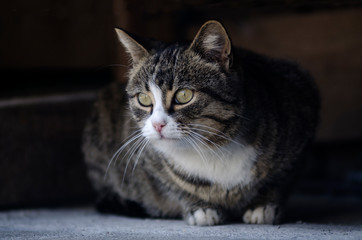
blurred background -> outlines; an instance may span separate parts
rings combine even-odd
[[[297,62],[312,73],[320,89],[322,97],[321,121],[315,145],[292,197],[291,211],[306,221],[337,221],[362,222],[362,40],[362,1],[352,0],[309,1],[305,0],[228,0],[224,1],[208,0],[158,0],[154,1],[130,0],[97,1],[93,0],[40,0],[34,1],[14,0],[1,3],[0,12],[0,204],[0,209],[69,206],[88,204],[95,198],[87,179],[80,149],[82,129],[98,90],[112,81],[125,81],[124,76],[127,69],[116,64],[128,64],[122,48],[117,44],[113,28],[117,26],[143,37],[147,37],[165,41],[192,40],[198,29],[206,21],[212,19],[220,20],[227,29],[234,45],[277,58],[286,58]]]

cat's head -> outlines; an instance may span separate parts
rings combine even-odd
[[[122,30],[116,29],[119,40],[131,57],[132,61],[127,88],[129,99],[129,105],[134,118],[142,130],[143,136],[149,139],[156,145],[173,144],[180,146],[197,144],[212,147],[229,142],[236,134],[240,113],[240,108],[238,92],[238,78],[235,72],[230,68],[231,58],[231,43],[225,30],[219,22],[213,21],[208,21],[201,28],[190,45],[172,45],[156,50],[147,50]]]

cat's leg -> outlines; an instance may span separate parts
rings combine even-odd
[[[276,204],[267,204],[265,205],[258,205],[257,207],[248,209],[244,214],[243,216],[243,220],[245,223],[252,224],[278,224],[280,221],[280,206]]]
[[[184,214],[184,219],[189,225],[204,226],[208,226],[220,224],[223,222],[223,218],[221,212],[212,208],[203,208],[199,207],[201,208],[196,208],[193,210],[187,211],[185,215]]]
[[[242,217],[243,223],[254,224],[279,224],[281,219],[282,212],[285,200],[285,193],[284,189],[280,186],[276,187],[274,186],[266,185],[264,189],[260,189],[259,193],[263,193],[258,196],[252,200],[251,204],[246,209]]]

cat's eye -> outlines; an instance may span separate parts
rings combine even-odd
[[[137,96],[138,101],[140,104],[141,105],[145,107],[148,107],[152,105],[152,101],[150,97],[146,94],[142,93],[139,93]]]
[[[189,89],[180,89],[182,90],[178,90],[175,95],[175,99],[176,103],[181,104],[185,104],[189,102],[190,102],[193,97],[193,91]]]

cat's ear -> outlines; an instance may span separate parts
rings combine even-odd
[[[199,30],[190,47],[190,49],[196,52],[208,60],[212,61],[217,62],[223,66],[227,70],[229,69],[231,48],[231,43],[229,38],[223,26],[217,21],[212,20],[206,22]]]
[[[131,37],[124,31],[120,29],[116,28],[115,29],[116,33],[119,40],[125,48],[126,50],[130,55],[132,59],[133,64],[135,65],[140,62],[140,60],[148,56],[149,56],[149,54],[147,50],[144,47]]]

